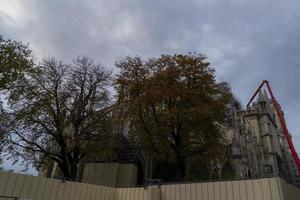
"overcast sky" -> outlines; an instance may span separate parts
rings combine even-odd
[[[263,79],[268,79],[272,85],[275,95],[285,111],[288,126],[293,136],[295,147],[300,153],[300,0],[126,0],[0,0],[0,34],[7,38],[28,42],[36,57],[40,59],[46,56],[53,56],[68,61],[73,57],[79,55],[86,55],[113,69],[115,61],[128,56],[139,55],[143,57],[159,56],[161,54],[168,54],[194,52],[204,53],[217,71],[217,79],[229,81],[235,93],[245,105],[252,94]]]

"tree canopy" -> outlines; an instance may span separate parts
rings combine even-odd
[[[8,136],[8,144],[7,149],[13,156],[21,156],[28,163],[29,161],[38,166],[49,163],[49,161],[53,161],[57,163],[63,177],[73,179],[77,178],[77,166],[81,160],[93,155],[93,160],[111,158],[108,151],[113,145],[113,141],[111,132],[110,113],[108,106],[110,102],[110,93],[108,89],[111,78],[110,72],[105,68],[86,57],[74,58],[73,63],[69,64],[51,58],[45,59],[38,67],[38,73],[33,73],[21,80],[14,83],[14,87],[10,89],[9,103],[10,107],[10,128]]]
[[[200,54],[193,54],[183,55],[177,54],[175,55],[163,55],[158,58],[152,58],[147,60],[143,60],[139,57],[129,57],[117,63],[116,66],[120,69],[120,73],[117,77],[116,82],[116,86],[118,102],[119,107],[123,110],[123,117],[128,119],[129,125],[129,135],[139,143],[144,157],[151,159],[145,162],[145,173],[148,178],[152,178],[154,165],[161,160],[167,161],[171,166],[168,172],[173,174],[174,180],[180,180],[184,179],[186,171],[186,160],[195,155],[200,155],[204,156],[218,151],[217,149],[225,143],[225,138],[220,125],[224,123],[225,117],[226,105],[228,101],[229,94],[223,92],[219,89],[215,79],[214,70],[206,60],[206,57]]]
[[[116,63],[119,72],[112,83],[111,72],[88,57],[76,57],[72,63],[66,63],[49,57],[39,64],[34,64],[32,55],[27,45],[15,41],[5,40],[0,36],[1,51],[0,56],[0,89],[8,90],[8,110],[0,109],[0,136],[4,137],[5,145],[5,151],[14,158],[22,158],[26,164],[32,164],[41,169],[51,168],[54,162],[58,166],[64,178],[75,180],[78,176],[78,165],[83,161],[108,161],[115,160],[120,149],[120,137],[138,148],[145,178],[160,178],[170,181],[187,179],[190,168],[188,163],[192,163],[196,159],[201,160],[202,165],[211,176],[213,169],[221,160],[226,160],[227,150],[224,128],[226,107],[229,101],[230,96],[228,92],[221,90],[215,79],[215,72],[204,55],[195,53],[184,55],[179,54],[169,55],[144,60],[139,57],[129,57]],[[116,97],[114,102],[111,97],[113,83]]]
[[[26,45],[21,42],[15,41],[8,39],[4,39],[2,35],[0,35],[0,90],[9,88],[11,83],[18,79],[23,78],[25,74],[33,70],[33,58],[32,53],[28,46],[29,45]]]
[[[3,143],[5,128],[5,124],[4,126],[5,120],[5,114],[2,103],[0,100],[0,155],[1,155],[3,147]],[[0,157],[0,169],[1,171],[1,166],[3,162],[1,156]]]

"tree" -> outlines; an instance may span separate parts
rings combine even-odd
[[[0,100],[0,170],[2,169],[1,166],[3,162],[1,157],[3,146],[3,142],[5,130],[5,124],[4,126],[5,120],[5,114],[2,103]]]
[[[8,151],[16,157],[21,156],[27,163],[30,162],[38,166],[49,163],[51,161],[57,163],[63,177],[69,179],[75,180],[77,176],[78,166],[80,161],[87,158],[92,159],[103,159],[110,158],[110,155],[106,155],[113,146],[113,135],[111,134],[110,113],[109,105],[110,101],[109,90],[111,76],[109,71],[89,58],[83,57],[74,59],[73,63],[69,64],[64,63],[51,58],[44,60],[42,64],[38,66],[38,72],[25,77],[23,81],[16,81],[10,91],[9,103],[10,107],[10,128],[8,136]]]
[[[30,50],[27,45],[25,45],[21,42],[13,41],[9,39],[4,39],[0,34],[0,91],[5,90],[10,88],[12,83],[13,83],[17,80],[23,79],[26,74],[35,72],[34,68],[33,57]],[[1,155],[5,130],[5,124],[7,116],[5,116],[4,111],[2,104],[1,99],[5,94],[1,94],[0,101],[0,155]],[[0,159],[0,165],[1,163],[1,157]]]
[[[147,171],[149,167],[145,167],[145,173],[147,178],[151,178],[155,164],[161,160],[169,162],[169,168],[168,172],[174,174],[173,180],[181,180],[185,179],[186,170],[186,163],[189,158],[200,155],[204,156],[209,153],[218,152],[218,144],[223,145],[225,141],[222,125],[225,121],[225,113],[226,107],[229,97],[227,93],[221,92],[215,80],[214,71],[210,66],[203,55],[197,54],[177,55],[162,55],[161,57],[144,60],[138,57],[132,58],[129,57],[115,64],[121,70],[116,80],[116,84],[118,99],[118,105],[124,112],[123,117],[126,117],[129,123],[129,133],[140,145],[145,158],[150,157],[150,162],[144,163],[151,168],[150,173]],[[164,178],[161,173],[158,178]]]
[[[10,39],[6,40],[0,34],[0,89],[7,89],[9,88],[11,83],[18,79],[23,78],[25,74],[31,72],[33,69],[33,57],[31,53],[31,51],[28,47],[28,45],[25,45],[21,42],[9,40]]]

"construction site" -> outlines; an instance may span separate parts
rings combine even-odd
[[[229,159],[223,162],[215,163],[213,167],[216,173],[220,175],[219,180],[209,181],[196,181],[167,183],[159,179],[143,180],[144,184],[140,184],[140,168],[138,164],[139,156],[138,152],[127,144],[123,153],[123,162],[106,163],[100,162],[85,163],[80,177],[75,183],[67,180],[59,180],[59,171],[55,164],[46,169],[41,168],[38,177],[4,172],[0,173],[0,199],[80,199],[143,200],[192,200],[196,199],[227,200],[275,199],[282,200],[297,200],[300,194],[300,178],[299,174],[300,168],[300,162],[285,121],[284,114],[272,91],[269,82],[264,80],[250,99],[244,110],[235,96],[228,106],[226,133],[230,155]],[[219,87],[224,90],[229,90],[226,85],[220,83]],[[227,178],[224,174],[235,175]],[[200,167],[193,170],[201,171]]]
[[[300,11],[300,1],[220,0],[165,0],[135,1],[113,0],[52,0],[48,1],[30,0],[0,0],[0,200],[300,200]]]
[[[292,137],[287,128],[283,112],[272,91],[268,81],[263,81],[247,105],[246,109],[242,109],[237,99],[233,98],[228,108],[226,133],[230,155],[228,160],[214,164],[215,173],[219,174],[221,179],[227,179],[226,176],[235,174],[228,179],[251,179],[277,177],[284,179],[288,183],[299,187],[300,181],[299,171],[300,167],[299,158],[292,141]],[[86,164],[83,171],[82,180],[84,182],[116,187],[123,187],[134,186],[138,184],[139,172],[139,166],[134,162],[140,159],[137,151],[133,151],[126,146],[125,147],[128,151],[125,153],[126,163],[90,163]],[[202,171],[199,165],[194,170]],[[197,166],[197,162],[189,164]],[[190,172],[190,174],[197,174],[194,172]],[[221,88],[225,85],[220,84]],[[51,171],[52,175],[56,173]],[[98,179],[94,177],[103,177]],[[116,177],[112,179],[109,177]]]
[[[298,155],[292,141],[292,137],[287,128],[283,112],[272,91],[268,81],[263,81],[247,105],[247,109],[236,112],[235,125],[235,134],[233,140],[233,158],[237,168],[242,177],[252,178],[267,177],[279,177],[295,185],[299,185],[299,175],[300,165]],[[265,90],[262,89],[263,85],[267,86]],[[256,96],[258,96],[257,100],[253,102]]]

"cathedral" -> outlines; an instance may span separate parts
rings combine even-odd
[[[237,110],[233,113],[233,134],[231,147],[232,149],[232,155],[231,162],[237,177],[244,178],[281,177],[288,182],[299,186],[297,168],[284,135],[272,101],[268,97],[266,91],[261,90],[255,103],[254,101],[250,106],[245,109]],[[284,116],[282,109],[281,111],[283,116]]]

